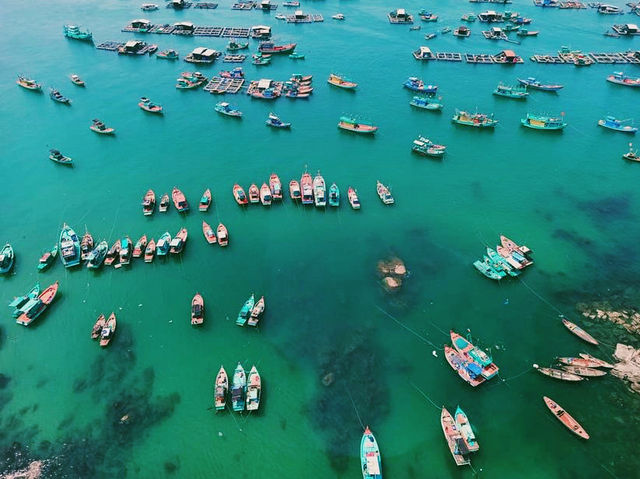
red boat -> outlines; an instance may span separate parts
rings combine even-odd
[[[257,326],[257,325],[265,310],[265,305],[264,296],[262,296],[258,302],[254,305],[247,323],[250,326]]]
[[[170,242],[170,253],[176,254],[181,253],[183,249],[187,239],[188,233],[186,228],[182,228]]]
[[[273,173],[270,176],[269,184],[273,200],[282,200],[283,195],[282,192],[282,185],[280,180],[277,174]]]
[[[243,189],[239,184],[234,184],[233,189],[233,194],[236,201],[239,205],[246,205],[248,202],[248,200],[244,190]]]
[[[153,214],[155,206],[155,195],[154,191],[150,189],[145,194],[142,202],[143,210],[143,215],[147,216]]]
[[[133,250],[133,257],[136,258],[141,257],[146,247],[147,243],[147,236],[143,235],[136,243]]]
[[[261,42],[258,47],[258,51],[263,54],[282,54],[291,52],[295,49],[297,44],[293,43],[282,45],[276,45],[272,42]]]
[[[107,321],[106,325],[102,329],[100,336],[100,346],[105,347],[109,344],[115,333],[117,322],[115,313],[112,312]]]
[[[263,183],[260,189],[260,200],[262,204],[266,206],[271,205],[272,201],[272,196],[270,187],[265,183]]]
[[[178,212],[185,212],[189,210],[189,206],[185,196],[181,190],[176,187],[174,187],[172,191],[172,199],[175,206]]]
[[[192,300],[191,307],[191,325],[201,325],[204,321],[204,301],[202,297],[199,293],[197,293]]]
[[[545,396],[543,396],[544,401],[546,405],[553,414],[559,420],[572,432],[583,439],[588,440],[590,436],[575,419],[560,406],[551,399]]]
[[[206,189],[203,194],[200,200],[199,205],[199,211],[203,212],[207,211],[211,203],[212,198],[210,189]]]
[[[260,191],[256,184],[252,184],[249,189],[249,202],[252,203],[258,203],[260,200]]]
[[[485,381],[485,379],[480,372],[480,367],[475,364],[476,363],[466,361],[464,357],[451,347],[445,345],[444,347],[446,360],[454,370],[456,370],[460,377],[472,386],[475,387]],[[477,366],[478,371],[477,374],[473,371],[473,366]]]
[[[154,239],[150,239],[152,240],[147,244],[146,250],[145,248],[144,261],[147,263],[151,263],[153,260],[155,253],[156,249],[156,245]]]
[[[228,245],[229,238],[228,237],[228,231],[226,227],[221,223],[220,223],[217,228],[217,233],[218,241],[219,245],[223,247]]]
[[[47,288],[39,295],[38,300],[31,308],[24,312],[17,318],[16,323],[27,326],[37,318],[51,303],[55,297],[59,286],[57,281]]]
[[[98,318],[92,329],[91,337],[92,339],[96,339],[99,337],[102,330],[106,323],[106,319],[103,313]]]
[[[313,181],[311,175],[306,171],[301,178],[301,182],[300,182],[302,190],[301,201],[303,205],[311,205],[314,203],[313,192]]]
[[[297,180],[291,180],[289,184],[289,188],[290,196],[292,200],[300,200],[301,198],[301,193],[300,186]]]
[[[210,225],[207,222],[203,221],[202,227],[204,236],[209,244],[213,244],[217,242],[216,236]]]
[[[112,265],[120,253],[121,245],[120,239],[117,239],[116,241],[109,250],[106,255],[104,262],[104,264],[108,266]]]

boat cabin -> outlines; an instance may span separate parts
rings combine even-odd
[[[616,24],[618,25],[613,25],[612,29],[620,35],[640,35],[640,30],[636,24]]]
[[[146,44],[146,43],[142,41],[136,40],[131,40],[126,42],[122,48],[122,53],[129,54],[134,54],[138,52],[147,45]]]
[[[429,47],[423,46],[422,45],[419,49],[413,52],[414,57],[418,60],[432,60],[436,59],[436,58],[435,54],[431,51]]]
[[[269,0],[262,0],[260,3],[260,7],[259,7],[261,10],[266,11],[274,10],[278,7],[275,5],[271,4],[271,1]]]
[[[142,30],[146,30],[151,29],[152,25],[150,21],[146,19],[137,19],[130,22],[129,27]]]
[[[217,51],[212,49],[208,49],[204,47],[197,47],[189,54],[189,58],[197,62],[207,62],[211,63],[215,60],[218,55]]]
[[[260,91],[266,90],[266,89],[270,88],[272,84],[272,80],[270,79],[260,79],[257,84],[257,89]]]
[[[306,15],[302,10],[296,10],[294,13],[295,20],[296,19],[303,19],[307,17],[307,13]]]
[[[389,22],[395,24],[413,24],[413,16],[405,11],[405,9],[398,9],[389,13],[388,16]]]
[[[185,0],[171,0],[168,6],[171,8],[178,10],[185,8]]]
[[[510,64],[523,63],[523,59],[517,55],[513,50],[503,50],[492,58],[495,60],[493,61],[499,63]]]
[[[193,23],[184,21],[186,22],[178,22],[173,24],[174,28],[173,33],[178,34],[193,34],[195,28]]]
[[[257,39],[269,39],[271,36],[271,27],[262,25],[251,26],[251,37]]]
[[[504,14],[490,10],[485,12],[478,14],[479,21],[487,23],[496,23],[504,21]]]

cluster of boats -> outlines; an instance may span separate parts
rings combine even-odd
[[[231,392],[231,402],[233,411],[237,412],[250,411],[257,411],[260,405],[262,392],[261,378],[256,367],[252,366],[248,378],[241,363],[239,361],[234,372],[230,389],[228,375],[222,365],[216,377],[214,388],[214,406],[217,411],[225,409],[227,404],[227,395]]]
[[[469,454],[479,450],[479,444],[477,441],[471,425],[465,412],[458,406],[454,416],[443,406],[441,413],[441,424],[447,444],[457,466],[470,464]]]
[[[422,136],[418,136],[418,138],[413,141],[412,147],[412,151],[424,156],[440,158],[445,154],[446,146],[433,143],[432,141],[427,138]]]
[[[265,300],[263,295],[256,303],[254,294],[253,293],[243,305],[237,316],[236,325],[241,326],[247,325],[255,327],[257,326],[265,311]]]
[[[12,314],[18,324],[28,326],[44,312],[53,301],[57,293],[59,285],[57,281],[41,292],[39,282],[25,295],[15,297],[9,304],[9,307],[13,309]]]
[[[472,386],[475,387],[492,378],[497,375],[499,369],[488,354],[479,348],[473,345],[470,340],[466,339],[454,331],[450,331],[450,336],[452,347],[445,345],[444,348],[445,357],[450,366],[454,369],[463,380]]]
[[[171,195],[171,199],[177,211],[181,213],[185,213],[189,211],[190,207],[185,195],[179,188],[173,187]],[[154,190],[149,189],[143,197],[142,204],[142,211],[144,216],[150,216],[155,212],[156,198]],[[199,211],[204,212],[208,211],[212,201],[212,195],[211,191],[208,187],[203,193],[199,201],[198,207]],[[158,207],[158,212],[167,212],[170,206],[170,200],[169,195],[165,193],[161,198]]]
[[[100,314],[95,323],[92,329],[91,335],[91,339],[99,339],[99,343],[100,347],[105,347],[109,344],[115,333],[117,322],[115,313],[112,311],[107,319],[104,314]]]
[[[500,280],[508,275],[514,277],[519,275],[524,268],[533,264],[533,262],[530,258],[531,250],[524,245],[520,246],[505,236],[501,234],[500,239],[501,244],[494,249],[487,247],[486,252],[482,260],[478,260],[473,263],[473,266],[486,277],[495,280]]]
[[[575,382],[582,381],[586,378],[599,377],[605,376],[607,372],[597,368],[613,368],[613,365],[585,353],[581,353],[578,357],[563,357],[555,358],[559,365],[555,367],[541,367],[534,363],[533,367],[540,373],[558,380]]]

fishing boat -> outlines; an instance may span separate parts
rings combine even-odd
[[[114,261],[115,261],[119,254],[121,246],[121,244],[120,240],[116,240],[106,254],[104,262],[104,264],[108,266],[112,265]]]
[[[50,149],[49,152],[49,159],[57,163],[70,166],[73,166],[73,159],[69,157],[63,155],[59,150],[55,149]]]
[[[232,397],[232,407],[234,411],[239,412],[244,410],[245,406],[246,374],[241,364],[242,363],[238,363],[233,376],[231,393]]]
[[[229,238],[228,234],[228,230],[224,224],[220,223],[217,228],[217,238],[219,246],[224,247],[228,245]]]
[[[352,208],[352,209],[356,210],[360,209],[361,205],[355,189],[350,186],[349,187],[347,192],[348,198],[348,200]]]
[[[105,347],[109,344],[113,337],[115,333],[117,324],[116,317],[115,313],[112,312],[109,317],[107,321],[100,334],[100,343],[99,343],[101,347]]]
[[[375,133],[378,129],[378,127],[371,124],[371,123],[359,121],[353,117],[341,116],[339,120],[338,127],[342,129],[358,133],[365,134],[371,134]]]
[[[242,112],[232,107],[229,103],[225,102],[218,102],[214,108],[215,111],[223,115],[231,117],[240,118],[242,117]]]
[[[301,198],[301,191],[299,183],[297,180],[291,180],[289,184],[289,188],[290,198],[295,201],[300,200]]]
[[[172,191],[172,200],[175,207],[179,212],[186,212],[189,210],[189,206],[185,196],[181,190],[176,187],[174,187]]]
[[[217,239],[215,233],[209,224],[205,221],[203,221],[202,226],[203,234],[205,238],[209,244],[213,244],[216,243]]]
[[[500,82],[493,92],[494,95],[515,99],[526,99],[529,94],[527,91],[527,87],[523,85],[521,86],[515,86],[505,85]]]
[[[107,127],[104,122],[98,119],[93,119],[92,121],[92,125],[90,125],[90,129],[98,134],[111,135],[115,133],[115,129],[111,127]]]
[[[171,60],[175,60],[179,59],[179,52],[173,49],[168,49],[159,52],[156,54],[156,58],[161,59]]]
[[[326,187],[324,179],[320,174],[319,171],[313,180],[313,193],[315,205],[317,207],[322,207],[326,206]]]
[[[532,252],[528,247],[523,245],[519,245],[510,239],[503,235],[500,235],[501,244],[504,248],[508,250],[509,253],[517,253],[523,257]],[[526,261],[526,266],[532,264],[531,260],[525,257]]]
[[[249,202],[252,203],[256,203],[260,202],[260,190],[257,186],[256,184],[251,184],[249,188]]]
[[[532,366],[541,373],[545,375],[556,379],[573,382],[582,381],[584,378],[575,374],[570,373],[559,369],[549,368],[542,368],[535,364]]]
[[[611,130],[634,134],[638,131],[638,127],[633,127],[629,125],[624,125],[623,123],[630,120],[619,120],[612,116],[606,116],[605,118],[598,121],[598,125]]]
[[[612,83],[632,87],[640,87],[640,78],[627,76],[622,72],[614,72],[613,74],[608,76],[606,80]]]
[[[425,22],[436,22],[438,18],[438,16],[432,13],[425,10],[420,10],[419,15],[420,19]]]
[[[149,3],[145,3],[141,5],[141,10],[146,11],[151,11],[158,10],[158,8],[159,8],[157,4]]]
[[[437,99],[430,97],[414,96],[410,102],[409,102],[411,106],[413,106],[417,108],[435,111],[439,111],[443,108],[443,104],[439,103]]]
[[[494,264],[487,256],[483,256],[483,260],[478,260],[473,263],[473,266],[481,273],[488,278],[494,280],[499,280],[506,276],[507,273],[504,271],[495,269]]]
[[[71,82],[78,86],[83,87],[85,86],[85,82],[76,74],[72,74],[70,77]]]
[[[78,26],[74,25],[64,25],[63,30],[64,36],[68,38],[73,39],[84,41],[93,42],[92,34],[89,30],[82,31]]]
[[[159,212],[166,212],[170,206],[169,195],[165,193],[161,198],[159,205]]]
[[[381,457],[379,447],[375,438],[368,426],[367,426],[362,436],[360,448],[360,456],[363,479],[382,479],[381,464]]]
[[[470,464],[470,460],[468,457],[469,451],[460,431],[456,428],[454,419],[453,418],[446,408],[443,407],[441,414],[441,426],[448,446],[456,464],[458,466]]]
[[[155,194],[153,190],[149,189],[145,194],[142,201],[142,208],[144,216],[149,216],[153,214],[155,207]]]
[[[640,157],[637,152],[637,150],[633,150],[633,146],[632,143],[629,143],[629,151],[621,156],[625,159],[631,161],[640,161]]]
[[[144,255],[144,259],[145,263],[151,263],[153,260],[156,250],[156,244],[154,240],[155,239],[151,239],[147,245],[145,249]]]
[[[98,269],[102,264],[104,262],[109,249],[106,241],[102,240],[89,254],[87,258],[87,269]]]
[[[22,296],[17,296],[7,305],[11,308],[15,308],[13,312],[13,317],[18,317],[22,313],[20,309],[31,300],[36,300],[40,292],[40,286],[37,282],[32,289],[26,294]]]
[[[531,31],[527,29],[523,28],[521,28],[517,31],[516,35],[522,37],[533,36],[537,36],[539,33],[539,31]]]
[[[457,110],[456,108],[456,112],[452,118],[452,121],[458,124],[480,128],[493,128],[497,125],[498,121],[493,118],[493,114],[489,115],[481,113],[470,113],[465,111]]]
[[[240,205],[245,205],[248,203],[248,199],[243,189],[240,185],[236,183],[233,187],[233,195],[236,202]]]
[[[138,105],[141,109],[150,113],[163,114],[163,108],[161,105],[153,103],[149,98],[145,97],[141,97]]]
[[[345,20],[345,16],[342,13],[333,14],[331,18],[337,20]]]
[[[202,297],[198,292],[192,299],[191,306],[191,325],[199,325],[203,324],[204,320],[204,301]]]
[[[51,99],[57,102],[69,105],[71,104],[71,100],[60,93],[60,91],[50,87],[50,91],[49,95]]]
[[[245,302],[240,311],[236,320],[236,325],[244,326],[249,318],[254,306],[255,302],[254,294],[252,294],[249,299]]]
[[[435,38],[438,35],[435,33],[431,33],[426,35],[425,34],[425,39],[428,40]]]
[[[227,44],[226,49],[229,51],[236,51],[246,49],[248,49],[250,43],[246,42],[239,42],[235,39],[230,39],[228,43]]]
[[[132,255],[132,243],[131,239],[127,236],[119,241],[121,244],[119,254],[119,262],[114,267],[117,269],[121,268],[122,266],[129,265]]]
[[[543,84],[534,77],[529,77],[525,79],[517,79],[519,83],[528,87],[529,88],[544,91],[557,91],[563,88],[565,86],[558,84]]]
[[[350,90],[354,90],[357,88],[358,84],[347,79],[334,73],[330,73],[328,80],[327,79],[328,83],[337,87]]]
[[[21,313],[17,318],[16,322],[25,326],[29,325],[42,314],[51,303],[57,294],[59,284],[57,281],[45,289],[37,298],[30,301],[25,306],[20,309]]]
[[[420,135],[416,140],[413,141],[412,147],[412,151],[424,156],[435,157],[442,157],[444,154],[447,146],[435,144],[430,140]]]
[[[474,362],[482,368],[481,375],[486,379],[490,379],[498,373],[499,369],[490,356],[481,349],[473,345],[471,342],[452,330],[451,329],[450,334],[451,341],[453,346],[460,355],[464,358]]]
[[[482,374],[482,368],[474,362],[466,359],[463,355],[447,345],[444,346],[445,353],[445,357],[450,366],[455,370],[462,379],[473,387],[475,387],[484,382],[486,378]]]
[[[598,365],[594,367],[614,368],[614,366],[613,365],[602,360],[585,353],[580,353],[579,355],[581,358],[590,360],[592,363]]]
[[[590,436],[575,419],[560,406],[551,399],[546,396],[543,396],[544,402],[548,408],[560,422],[572,432],[583,439],[588,440]]]
[[[328,201],[330,206],[334,207],[338,207],[339,205],[340,198],[340,194],[338,186],[334,182],[329,189]]]
[[[271,173],[269,181],[269,186],[272,196],[272,200],[282,200],[283,197],[282,186],[281,182],[277,174]]]
[[[304,205],[311,205],[314,203],[313,192],[313,185],[312,187],[313,181],[311,175],[306,172],[302,175],[300,183],[302,188],[301,203]]]
[[[18,76],[18,79],[16,83],[20,86],[28,90],[37,91],[41,91],[41,85],[34,80],[23,76]]]
[[[383,204],[387,205],[394,204],[395,201],[390,191],[391,190],[378,180],[377,179],[376,185],[376,189],[377,193]]]
[[[0,251],[0,274],[4,274],[9,272],[13,266],[15,258],[14,250],[11,245],[7,242]]]
[[[460,433],[469,452],[475,452],[479,450],[479,445],[476,439],[471,425],[465,412],[458,405],[454,416],[455,426]]]
[[[270,126],[276,128],[290,128],[292,123],[288,122],[283,122],[278,116],[273,113],[269,113],[268,119],[265,122],[267,126]]]
[[[170,249],[171,237],[170,232],[165,232],[159,239],[156,245],[156,256],[166,256]]]
[[[447,27],[449,26],[442,28],[440,31],[441,34],[445,34],[451,32],[451,27]],[[465,28],[464,26],[463,28]]]
[[[95,323],[92,329],[91,335],[91,339],[97,339],[100,335],[102,330],[106,324],[106,319],[104,315],[105,314],[100,314]]]
[[[559,357],[557,359],[559,363],[570,366],[590,368],[596,368],[600,366],[600,361],[596,360],[592,360],[587,358],[581,357]]]
[[[132,255],[134,258],[138,258],[142,256],[146,248],[147,244],[147,236],[145,233],[143,236],[138,239],[134,246]]]
[[[204,212],[206,212],[211,204],[212,198],[210,189],[207,188],[203,193],[203,194],[199,202],[199,211]]]
[[[293,43],[281,45],[277,45],[274,43],[269,41],[265,41],[260,43],[258,47],[258,51],[263,54],[281,54],[293,52],[295,49],[297,44]]]
[[[266,183],[263,183],[260,189],[260,201],[262,205],[267,206],[271,205],[272,201],[272,196],[271,191],[269,187]]]
[[[260,66],[266,65],[270,64],[271,58],[270,56],[263,56],[253,55],[253,57],[252,64]]]
[[[216,411],[220,410],[224,410],[226,406],[226,396],[228,391],[229,385],[228,377],[226,371],[222,365],[220,369],[216,376],[214,394],[215,407]]]
[[[254,364],[251,369],[249,374],[246,398],[246,408],[248,411],[252,411],[258,410],[260,404],[261,394],[261,378]]]
[[[59,241],[59,249],[61,253],[61,258],[64,265],[67,268],[75,266],[79,264],[81,259],[80,256],[80,241],[74,230],[65,223],[61,231]]]
[[[404,82],[403,86],[408,89],[413,91],[417,91],[423,93],[429,93],[436,94],[438,86],[434,85],[425,85],[423,81],[416,77],[410,77]]]
[[[504,271],[510,276],[515,277],[520,275],[520,269],[512,266],[507,260],[493,249],[488,247],[486,248],[487,256],[492,263],[495,269]]]
[[[94,247],[94,240],[91,234],[86,230],[83,236],[80,244],[81,258],[82,261],[86,260]]]
[[[169,251],[173,254],[177,254],[181,253],[184,247],[188,237],[188,233],[186,228],[181,228],[174,238],[170,241],[169,245],[170,247]]]
[[[561,319],[566,328],[574,334],[585,341],[592,344],[597,345],[599,344],[598,341],[580,327],[564,318]]]
[[[578,375],[584,377],[599,377],[603,376],[607,374],[606,372],[601,370],[588,367],[583,367],[566,365],[562,365],[562,369],[563,369],[570,373]]]
[[[557,117],[544,116],[527,113],[526,117],[521,119],[521,125],[531,129],[542,130],[562,130],[568,125],[564,120],[563,116]]]
[[[250,326],[256,326],[263,315],[265,310],[265,301],[263,295],[255,304],[252,309],[249,317],[247,323]]]
[[[462,14],[461,20],[472,23],[470,22],[475,22],[477,18],[477,16],[473,13],[468,13],[463,15]]]
[[[39,271],[43,271],[53,264],[57,256],[58,250],[58,244],[56,243],[51,250],[47,251],[40,257],[39,262],[37,268]]]

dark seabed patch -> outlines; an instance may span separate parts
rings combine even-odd
[[[623,193],[618,195],[583,201],[578,201],[578,206],[581,210],[585,211],[590,218],[595,222],[601,225],[605,225],[612,221],[631,219],[633,216],[631,210],[631,202],[629,197],[629,193]]]
[[[9,383],[11,378],[8,376],[4,374],[0,373],[0,390],[3,389],[5,389]]]

